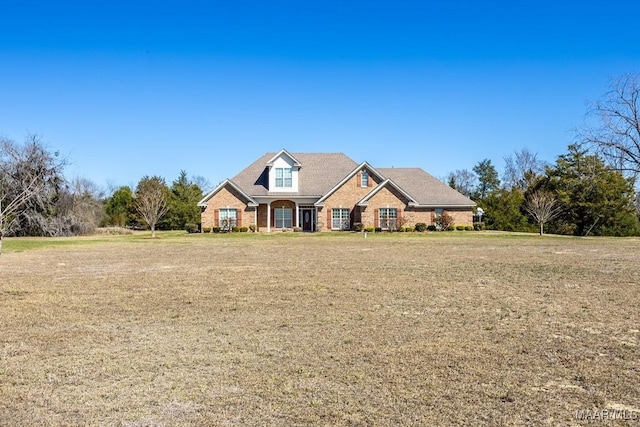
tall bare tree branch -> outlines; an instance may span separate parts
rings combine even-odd
[[[561,208],[555,196],[547,191],[541,190],[536,190],[527,196],[524,207],[527,212],[538,222],[540,235],[544,235],[544,224],[550,221],[560,214]]]
[[[152,238],[155,238],[155,227],[158,222],[168,211],[167,199],[168,189],[163,179],[157,176],[151,177],[145,176],[139,181],[135,194],[135,205],[137,210],[148,225],[151,230]]]
[[[627,74],[611,82],[611,89],[600,99],[594,102],[588,112],[588,116],[594,117],[598,121],[597,125],[587,127],[580,131],[582,139],[589,147],[594,149],[606,159],[613,168],[634,176],[640,173],[640,74]]]

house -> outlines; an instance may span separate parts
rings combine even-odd
[[[374,168],[366,162],[358,164],[343,153],[290,153],[283,149],[277,153],[267,153],[255,161],[231,179],[226,179],[200,201],[202,227],[211,227],[254,226],[257,231],[268,231],[298,228],[303,231],[316,232],[353,229],[356,225],[379,227],[387,230],[402,226],[412,226],[418,223],[433,224],[437,216],[445,212],[452,216],[457,225],[472,225],[474,202],[419,168]]]

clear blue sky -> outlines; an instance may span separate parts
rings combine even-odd
[[[551,163],[574,139],[573,128],[583,122],[587,102],[605,93],[610,78],[629,72],[640,72],[640,1],[618,1],[358,1],[54,1],[0,0],[0,135],[21,142],[27,132],[40,133],[49,146],[70,158],[67,176],[89,178],[102,187],[136,184],[143,175],[161,175],[170,183],[185,169],[190,176],[202,176],[214,184],[235,174],[264,153],[285,148],[292,152],[343,152],[358,162],[365,161],[380,167],[421,167],[439,178],[456,169],[471,168],[479,161],[489,157],[502,173],[503,157],[526,146]]]

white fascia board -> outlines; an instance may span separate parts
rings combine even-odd
[[[203,198],[197,205],[201,207],[205,207],[208,205],[207,201],[211,198],[227,185],[231,186],[235,190],[241,195],[246,198],[248,202],[246,206],[253,207],[257,207],[258,205],[252,197],[248,195],[229,179],[226,179]]]
[[[229,179],[226,179],[217,186],[206,195],[205,195],[201,201],[199,201],[197,205],[202,207],[206,207],[208,205],[207,201],[211,198],[225,186],[228,181],[229,183]]]
[[[324,195],[319,199],[315,206],[323,206],[324,202],[327,198],[341,187],[350,179],[354,176],[360,171],[365,168],[367,169],[377,176],[379,179],[384,180],[384,176],[378,172],[365,161],[352,170],[349,174],[333,187]]]
[[[455,208],[474,207],[477,205],[475,204],[417,204],[413,206],[419,208]]]
[[[299,167],[299,169],[302,165],[297,159],[286,150],[283,148],[274,156],[267,162],[266,166],[271,167],[276,160],[284,154],[285,155],[289,157],[293,162],[293,166]]]
[[[386,179],[377,186],[362,199],[358,202],[358,206],[368,206],[368,200],[388,184],[392,186],[404,196],[408,199],[408,206],[414,206],[418,205],[417,201],[393,181],[390,179]]]
[[[278,195],[262,196],[255,196],[254,198],[257,203],[267,204],[279,200],[288,200],[295,201],[299,203],[310,204],[315,204],[319,196],[298,196],[283,194]]]

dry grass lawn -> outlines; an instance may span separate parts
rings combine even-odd
[[[47,426],[72,425],[139,426],[307,425],[311,426],[426,425],[587,425],[574,417],[578,409],[615,409],[640,418],[640,239],[546,237],[456,232],[452,233],[375,235],[345,234],[328,236],[287,233],[272,235],[163,235],[155,240],[119,236],[94,243],[80,239],[77,244],[12,252],[10,239],[0,260],[0,425]],[[617,425],[640,422],[619,420]]]

